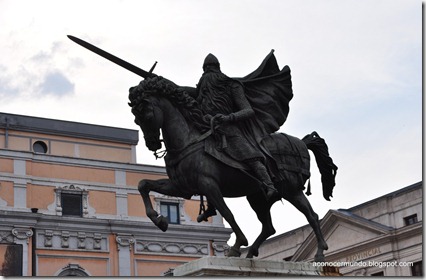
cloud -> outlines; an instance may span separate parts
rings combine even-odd
[[[6,67],[0,65],[0,96],[3,100],[3,98],[8,98],[13,97],[19,95],[19,90],[17,87],[12,84],[12,79],[8,75],[6,71]]]
[[[42,46],[35,43],[33,47],[29,48],[26,44],[14,44],[15,48],[9,47],[3,51],[9,54],[0,66],[0,94],[3,102],[9,101],[24,97],[32,99],[51,96],[62,97],[66,95],[74,94],[75,84],[72,80],[74,70],[79,69],[84,65],[78,59],[67,55],[67,49],[63,47],[63,41],[54,41],[46,45]],[[20,35],[13,35],[9,35],[8,42],[19,41]],[[22,53],[18,57],[16,53]]]
[[[58,71],[54,71],[56,72],[49,73],[44,77],[44,81],[41,83],[40,88],[40,93],[43,94],[50,94],[55,95],[60,97],[65,95],[74,93],[74,87],[75,87],[74,83],[70,82],[68,78],[65,75]]]

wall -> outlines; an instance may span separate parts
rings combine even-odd
[[[181,224],[169,225],[167,232],[162,232],[147,218],[142,200],[137,188],[140,179],[155,179],[167,178],[164,167],[150,166],[136,164],[135,149],[137,142],[137,131],[0,113],[0,228],[1,244],[21,244],[23,248],[23,275],[52,276],[71,274],[78,276],[157,276],[172,267],[206,255],[223,255],[227,248],[226,241],[230,238],[231,230],[224,227],[221,217],[217,216],[206,223],[198,224],[196,220],[200,200],[196,197],[190,200],[168,197],[152,192],[151,201],[157,211],[162,200],[179,203]],[[61,192],[74,192],[82,195],[83,217],[62,215]],[[45,153],[34,152],[32,144],[37,141],[43,141],[48,148]]]

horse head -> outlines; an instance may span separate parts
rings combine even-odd
[[[148,78],[140,82],[138,86],[130,88],[129,93],[130,106],[132,107],[132,112],[135,116],[135,123],[141,127],[148,149],[155,151],[161,148],[160,129],[161,129],[166,147],[169,151],[182,149],[203,133],[210,129],[210,123],[204,119],[203,114],[196,100],[186,91],[186,87],[180,87],[168,80],[158,76],[152,78]]]
[[[153,78],[149,78],[141,81],[138,86],[132,87],[129,90],[129,106],[133,108],[131,110],[135,117],[135,123],[140,126],[141,130],[142,130],[147,148],[152,151],[156,151],[162,147],[160,136],[160,132],[163,122],[163,113],[158,104],[158,95],[166,89],[165,83],[161,77],[155,77]]]

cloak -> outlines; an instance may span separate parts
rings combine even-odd
[[[258,68],[248,75],[242,78],[232,78],[239,81],[243,84],[245,90],[245,94],[255,112],[258,123],[260,123],[267,134],[275,132],[283,125],[287,118],[289,111],[289,102],[293,97],[291,77],[290,73],[290,69],[287,65],[280,71],[274,54],[274,50],[271,50]]]

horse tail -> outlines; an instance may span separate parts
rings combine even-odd
[[[329,156],[328,147],[324,139],[319,136],[315,131],[310,134],[306,135],[302,140],[306,145],[308,149],[312,151],[315,157],[319,170],[321,174],[321,178],[323,190],[323,196],[326,200],[330,201],[330,197],[332,197],[332,192],[335,185],[335,179],[337,172],[338,167],[334,164],[332,158]]]

